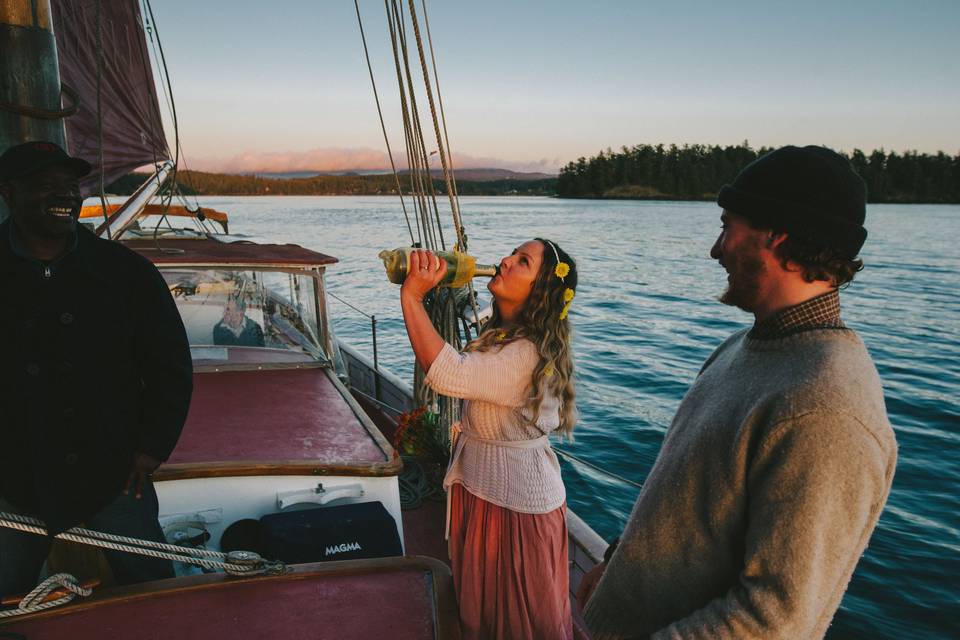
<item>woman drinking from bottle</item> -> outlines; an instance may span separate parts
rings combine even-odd
[[[430,252],[419,250],[412,254],[408,274],[401,289],[401,303],[407,331],[417,360],[427,374],[425,383],[440,394],[463,399],[462,421],[452,427],[456,434],[452,460],[443,483],[448,493],[448,545],[464,638],[571,639],[572,623],[568,591],[568,557],[565,496],[559,465],[547,437],[552,431],[569,436],[576,420],[568,312],[577,288],[576,263],[554,242],[539,238],[525,242],[500,262],[498,274],[487,285],[494,298],[494,311],[483,332],[460,352],[444,342],[432,325],[422,300],[443,277],[448,265]]]

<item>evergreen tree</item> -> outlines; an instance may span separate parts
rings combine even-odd
[[[582,158],[562,168],[557,183],[557,195],[566,198],[615,198],[713,200],[722,185],[731,182],[741,168],[772,149],[768,148],[753,149],[747,140],[737,146],[677,145],[638,145],[620,148],[617,152],[607,149],[590,159]],[[943,152],[932,155],[909,151],[902,154],[875,149],[869,156],[855,148],[850,155],[844,154],[867,184],[868,202],[960,203],[960,155],[952,157]]]

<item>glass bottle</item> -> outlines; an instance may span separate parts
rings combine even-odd
[[[435,251],[435,255],[447,262],[448,267],[443,279],[437,286],[458,288],[465,286],[473,277],[494,277],[499,269],[494,265],[478,264],[475,258],[464,253],[457,252]],[[411,253],[417,249],[408,247],[403,247],[392,250],[383,250],[377,255],[384,263],[388,280],[395,284],[402,284],[406,277]]]

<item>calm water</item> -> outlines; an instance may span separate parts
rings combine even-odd
[[[532,198],[464,198],[461,204],[473,254],[490,263],[526,239],[539,235],[556,240],[579,261],[581,283],[570,315],[575,325],[580,419],[575,442],[563,448],[623,477],[642,482],[651,467],[677,405],[705,359],[728,334],[749,324],[748,315],[714,301],[725,285],[725,273],[707,255],[719,227],[719,209],[707,203],[572,201]],[[960,206],[877,206],[868,209],[870,235],[862,255],[868,267],[842,296],[844,320],[863,337],[883,378],[888,412],[899,442],[899,463],[890,499],[828,637],[905,638],[960,637],[960,381],[960,302],[955,290],[960,282]],[[387,283],[375,253],[409,242],[399,200],[383,198],[275,197],[271,198],[204,198],[201,203],[230,213],[231,230],[281,242],[295,242],[342,259],[328,274],[329,290],[377,318],[381,363],[408,378],[413,359],[401,325],[397,288]],[[563,461],[570,506],[607,540],[620,533],[638,491],[620,481]],[[371,355],[369,320],[332,300],[337,335]]]

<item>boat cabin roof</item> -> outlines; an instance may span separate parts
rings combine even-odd
[[[331,370],[324,366],[298,369],[239,370],[195,373],[193,397],[186,424],[174,452],[155,474],[157,481],[202,477],[260,475],[348,475],[381,476],[397,475],[402,466],[391,446]]]
[[[174,480],[202,477],[260,475],[353,475],[376,476],[398,475],[401,465],[393,449],[333,373],[325,367],[195,373],[193,396],[187,421],[173,454],[155,473],[156,480]]]
[[[336,263],[339,259],[292,244],[263,244],[246,241],[223,242],[219,240],[207,238],[173,239],[161,238],[156,241],[152,239],[136,239],[124,240],[123,244],[143,255],[159,267],[172,266],[229,266],[263,268],[301,268],[310,269]]]

